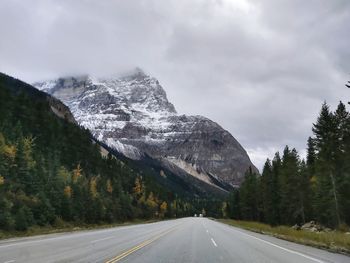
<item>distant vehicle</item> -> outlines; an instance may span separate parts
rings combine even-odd
[[[199,214],[199,217],[203,217],[203,214]]]

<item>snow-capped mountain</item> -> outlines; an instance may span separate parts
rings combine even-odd
[[[165,91],[156,79],[138,69],[131,73],[120,77],[98,78],[90,76],[68,77],[34,84],[35,87],[48,93],[63,101],[70,109],[78,123],[82,126],[90,130],[94,137],[129,158],[136,160],[141,160],[146,156],[157,160],[167,169],[176,173],[180,170],[212,186],[220,188],[224,185],[236,186],[240,183],[246,170],[250,167],[256,170],[244,149],[229,132],[223,129],[216,123],[202,116],[189,116],[177,114],[174,106],[168,101]]]

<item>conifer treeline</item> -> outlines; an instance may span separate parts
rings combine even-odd
[[[265,163],[261,177],[248,171],[242,186],[231,193],[227,206],[228,216],[238,219],[261,221],[273,225],[287,224],[286,225],[300,224],[310,220],[314,220],[331,227],[338,227],[344,224],[350,225],[350,116],[344,104],[340,102],[335,112],[331,112],[327,103],[323,104],[319,117],[313,127],[313,136],[308,139],[306,160],[302,160],[295,149],[290,149],[287,145],[281,157],[277,151],[272,161],[268,159]]]

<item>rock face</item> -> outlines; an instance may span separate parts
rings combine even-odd
[[[121,77],[99,78],[88,76],[62,78],[46,82],[34,83],[35,87],[46,92],[63,101],[70,109],[78,123],[82,126],[90,130],[94,137],[131,159],[140,160],[146,156],[156,159],[169,169],[176,170],[181,169],[200,180],[216,187],[222,188],[221,183],[235,187],[240,184],[246,170],[250,167],[256,171],[245,150],[230,133],[222,128],[216,123],[202,116],[189,116],[177,114],[174,106],[168,100],[165,92],[157,80],[147,75],[138,69],[131,73]]]
[[[47,99],[49,103],[51,109],[53,113],[57,115],[59,117],[68,121],[69,122],[77,124],[77,123],[69,108],[59,100],[51,96],[46,95],[48,96]]]

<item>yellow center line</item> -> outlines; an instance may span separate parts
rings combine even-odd
[[[119,255],[105,262],[108,263],[113,263],[117,262],[131,254],[139,250],[157,240],[163,236],[175,230],[178,226],[177,226],[163,232],[156,236],[143,242],[136,246],[135,246]]]

